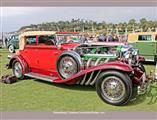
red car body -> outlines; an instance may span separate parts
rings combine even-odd
[[[48,45],[39,45],[38,42],[38,34],[36,37],[36,44],[34,45],[25,45],[24,49],[22,50],[20,50],[20,52],[11,58],[9,65],[11,68],[12,63],[15,59],[19,61],[20,61],[21,64],[23,68],[23,74],[25,74],[31,72],[45,75],[53,77],[55,76],[55,79],[51,79],[53,80],[50,82],[62,83],[66,83],[75,84],[77,81],[75,79],[93,71],[112,69],[124,71],[130,74],[133,70],[130,66],[124,63],[118,61],[114,62],[105,63],[104,65],[95,66],[90,68],[91,69],[86,69],[81,71],[70,78],[68,78],[63,81],[58,74],[56,67],[58,57],[65,51],[70,50],[74,48],[80,44],[78,43],[62,44],[62,46],[59,50],[56,45],[46,46]],[[102,45],[113,46],[124,45],[127,43],[120,42],[122,43],[116,42],[96,42],[91,44],[96,45]],[[80,33],[76,32],[56,32],[57,35],[77,35]],[[139,85],[141,81],[135,80],[137,79],[132,79],[133,81],[133,83],[135,83]]]
[[[141,79],[142,75],[144,75],[144,72],[142,71],[137,67],[133,67],[124,62],[118,60],[101,64],[98,65],[85,68],[81,66],[79,71],[71,76],[63,79],[58,72],[57,65],[58,60],[62,53],[74,50],[76,47],[80,45],[80,43],[67,43],[55,45],[40,45],[39,42],[39,35],[34,34],[36,39],[36,41],[34,45],[29,45],[25,44],[22,49],[19,50],[15,55],[11,57],[9,64],[9,68],[13,67],[15,61],[19,62],[22,68],[22,75],[23,75],[40,79],[45,80],[50,82],[59,83],[74,84],[78,83],[86,85],[94,85],[98,77],[99,73],[107,71],[118,71],[125,74],[129,76],[132,83],[138,86],[143,84],[143,82]],[[126,43],[101,43],[95,42],[97,43],[92,43],[92,45],[100,45],[109,46],[122,45]],[[61,35],[77,35],[80,33],[72,32],[57,32],[54,34]],[[88,81],[84,82],[83,82],[85,78],[88,78]],[[43,34],[47,34],[50,35],[50,32],[46,32]],[[32,37],[32,33],[28,33],[27,35],[31,34]],[[75,57],[79,57],[76,54]],[[138,58],[142,59],[142,56]],[[23,37],[21,34],[21,38]],[[133,72],[137,71],[136,72],[136,73]]]

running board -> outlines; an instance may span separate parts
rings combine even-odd
[[[34,78],[39,79],[44,81],[53,82],[53,80],[57,79],[58,78],[49,76],[36,73],[30,72],[31,73],[27,73],[24,75],[32,78]]]
[[[149,59],[145,59],[146,62],[155,62],[155,60]]]

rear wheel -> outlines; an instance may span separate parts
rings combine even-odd
[[[15,47],[12,45],[10,45],[9,48],[8,48],[10,53],[14,53],[15,51]]]
[[[107,72],[102,72],[99,76],[96,82],[96,89],[97,93],[101,99],[105,102],[109,104],[116,105],[123,105],[127,103],[130,99],[132,95],[132,83],[130,79],[126,74],[116,71],[105,71]]]
[[[22,72],[22,66],[20,62],[16,61],[15,62],[14,60],[13,65],[12,67],[14,76],[15,76],[19,79],[23,79],[24,77],[23,73]]]

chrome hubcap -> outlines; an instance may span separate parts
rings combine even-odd
[[[9,51],[12,52],[14,51],[14,49],[13,45],[10,45],[9,47]]]
[[[125,87],[124,83],[118,78],[113,76],[114,77],[108,77],[103,80],[101,87],[103,93],[106,98],[112,101],[117,101],[123,98],[124,95],[126,90]]]
[[[75,60],[71,57],[65,57],[61,60],[60,65],[60,70],[59,70],[61,75],[65,78],[68,78],[77,73],[77,64]]]
[[[22,75],[22,67],[20,63],[18,62],[16,62],[14,66],[14,73],[17,78],[20,78]]]

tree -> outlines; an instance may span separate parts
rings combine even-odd
[[[38,30],[43,30],[60,31],[75,31],[73,30],[80,32],[88,32],[92,33],[94,30],[94,32],[101,31],[101,33],[109,33],[113,32],[116,33],[117,31],[117,29],[120,34],[124,34],[126,30],[129,32],[136,31],[140,31],[142,29],[143,31],[147,31],[148,29],[152,31],[156,31],[154,30],[157,29],[157,21],[151,21],[144,18],[141,18],[139,22],[135,22],[137,21],[135,19],[131,19],[127,22],[129,23],[124,22],[116,23],[117,24],[111,23],[107,23],[104,21],[98,23],[98,22],[92,20],[78,19],[73,19],[70,21],[65,21],[51,22],[47,22],[39,24],[32,24],[27,26],[23,26],[19,29],[22,30],[28,28],[30,28]]]
[[[146,19],[145,18],[141,18],[143,19],[140,19],[140,27],[141,29],[142,27],[143,31],[147,31],[148,27],[148,23]]]
[[[130,19],[127,26],[129,31],[135,32],[133,31],[135,31],[135,27],[137,24],[135,19]]]

